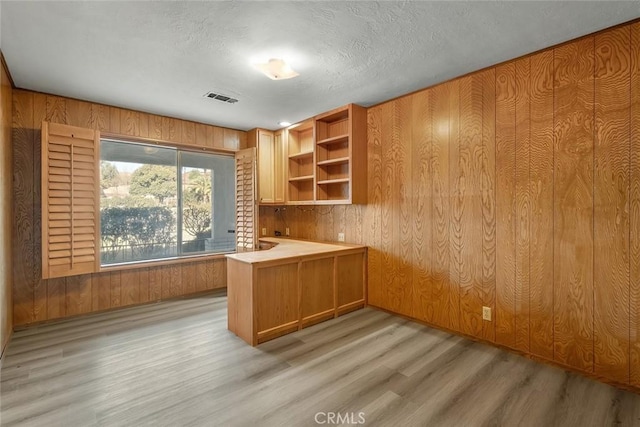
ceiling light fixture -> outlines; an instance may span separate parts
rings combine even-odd
[[[290,65],[286,63],[283,59],[275,58],[271,58],[265,63],[254,63],[253,66],[258,70],[265,74],[268,77],[273,80],[281,80],[293,78],[298,76],[299,74],[292,69]]]
[[[291,123],[287,121],[280,121],[278,124],[283,127],[286,127],[291,126]]]

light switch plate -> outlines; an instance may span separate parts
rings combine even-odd
[[[266,236],[267,232],[267,229],[266,228],[262,228],[262,235],[265,236]]]

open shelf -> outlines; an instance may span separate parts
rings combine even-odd
[[[302,141],[290,137],[288,151],[289,151],[288,160],[288,175],[289,181],[302,180],[313,180],[314,176],[314,158],[313,143],[312,139]],[[303,129],[301,132],[309,133],[310,136],[313,130],[314,129]],[[304,151],[299,151],[301,141],[304,145]],[[298,132],[298,137],[301,135]]]
[[[304,151],[306,152],[301,152],[288,155],[289,159],[299,159],[307,157],[311,157],[313,155],[313,151]]]
[[[323,201],[327,202],[340,201],[349,201],[350,191],[350,180],[346,177],[341,179],[334,179],[318,181],[316,189],[317,189],[316,201]]]
[[[337,165],[349,163],[349,157],[338,157],[340,158],[329,159],[316,162],[318,166],[322,166]]]
[[[313,153],[314,149],[314,123],[312,119],[309,119],[293,125],[288,128],[288,149],[287,154],[289,158],[294,158],[298,155],[304,156],[308,153]]]
[[[311,179],[297,180],[290,180],[288,186],[289,184],[289,202],[295,203],[298,202],[314,202],[314,187],[313,176]]]
[[[333,179],[318,181],[317,184],[320,185],[332,184],[349,183],[349,178],[342,178],[338,179]]]
[[[287,129],[288,135],[287,151],[288,163],[288,195],[287,202],[293,204],[312,204],[314,200],[315,187],[314,183],[315,175],[315,166],[314,162],[315,144],[314,134],[315,132],[313,119],[309,119],[291,126]]]
[[[304,181],[313,180],[313,175],[309,175],[305,176],[301,176],[289,178],[289,182],[300,181]]]
[[[316,121],[322,121],[328,123],[333,123],[345,121],[349,119],[349,105],[347,105],[324,113],[320,115],[316,116]]]
[[[336,136],[326,138],[317,142],[317,145],[327,145],[341,143],[348,142],[348,138],[349,138],[348,134],[345,134]]]

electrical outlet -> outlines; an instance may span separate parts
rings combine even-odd
[[[491,321],[491,308],[489,307],[483,306],[482,313],[483,320],[490,321]]]
[[[345,233],[338,233],[338,241],[340,242],[344,242],[345,240]]]
[[[266,228],[262,228],[262,236],[266,236],[267,234],[267,230]]]
[[[285,231],[285,235],[288,236],[290,235],[290,231],[288,227],[286,227]]]

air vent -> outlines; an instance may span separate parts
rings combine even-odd
[[[217,93],[211,92],[205,93],[205,97],[223,102],[233,104],[238,102],[238,100],[234,98],[224,95]]]

